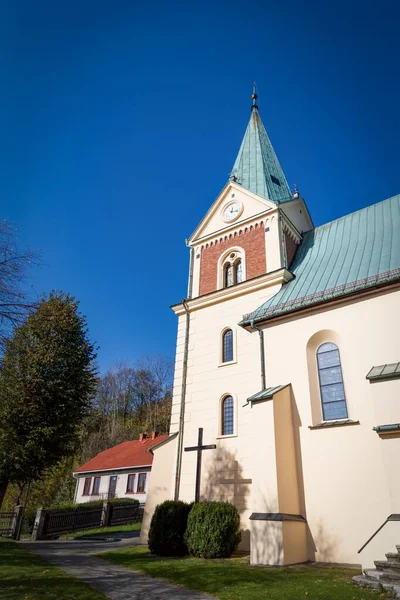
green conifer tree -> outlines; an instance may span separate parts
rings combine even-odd
[[[9,482],[24,482],[39,480],[45,471],[73,452],[77,443],[82,420],[87,413],[96,386],[95,347],[89,340],[86,319],[78,310],[78,302],[71,296],[61,293],[54,293],[40,302],[36,311],[18,328],[7,344],[0,368],[0,508]]]

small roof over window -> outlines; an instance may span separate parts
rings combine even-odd
[[[400,378],[400,362],[396,362],[398,363],[394,363],[377,366],[372,367],[372,368],[366,376],[366,379],[373,381],[384,380],[389,379]]]

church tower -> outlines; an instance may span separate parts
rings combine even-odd
[[[204,444],[216,444],[216,449],[204,454],[200,497],[207,499],[233,500],[248,520],[248,507],[251,484],[244,486],[217,485],[216,477],[226,481],[239,476],[250,482],[252,478],[251,455],[254,443],[247,399],[266,387],[265,368],[261,361],[258,335],[253,335],[238,325],[244,314],[249,313],[273,295],[292,278],[290,265],[304,232],[313,227],[305,203],[297,192],[292,194],[281,166],[259,115],[256,92],[253,88],[251,115],[229,179],[219,195],[187,242],[191,253],[187,299],[172,307],[178,318],[178,330],[171,429],[171,434],[177,433],[176,465],[174,486],[176,498],[190,501],[194,499],[196,470],[194,453],[185,452],[184,448],[196,445],[199,427],[204,430]]]
[[[280,164],[260,117],[257,103],[257,95],[254,90],[252,97],[251,115],[228,182],[190,238],[188,244],[192,250],[192,259],[190,267],[188,297],[197,298],[265,275],[289,267],[303,232],[311,228],[312,224],[304,203],[297,192],[292,194]],[[235,289],[234,294],[254,287],[248,284],[240,289]],[[256,285],[263,287],[264,281],[258,280]]]

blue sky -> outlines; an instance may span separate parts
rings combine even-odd
[[[9,0],[0,4],[0,61],[3,87],[0,99],[0,155],[1,216],[17,224],[19,241],[43,252],[43,267],[32,272],[32,285],[39,294],[56,288],[74,294],[81,302],[81,310],[87,315],[91,336],[100,345],[99,362],[102,371],[117,360],[133,361],[144,354],[174,355],[176,320],[169,306],[181,300],[186,294],[188,252],[184,244],[228,178],[248,120],[252,80],[257,80],[261,115],[290,184],[297,183],[317,225],[400,192],[399,63],[398,27],[400,12],[398,1],[354,1],[326,3],[306,1],[203,2],[199,3],[70,0],[62,2]]]

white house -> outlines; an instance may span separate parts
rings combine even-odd
[[[370,197],[367,207],[315,228],[304,198],[291,190],[260,118],[254,93],[250,119],[228,182],[187,242],[190,249],[188,298],[172,307],[178,319],[178,327],[170,439],[154,451],[154,464],[142,529],[142,539],[145,543],[153,508],[165,498],[229,500],[239,509],[244,533],[242,547],[250,550],[252,564],[289,564],[308,560],[373,566],[374,559],[384,559],[400,542],[400,195],[387,199]],[[201,479],[196,477],[199,428],[203,434]],[[394,515],[369,543],[364,545],[390,515]],[[324,184],[321,180],[320,202],[324,202]]]
[[[142,433],[138,440],[127,441],[100,453],[78,468],[72,475],[77,479],[74,499],[77,504],[92,500],[114,498],[131,498],[136,499],[141,503],[145,503],[153,459],[150,449],[163,442],[169,436],[163,435],[159,437],[155,432],[149,437]]]

